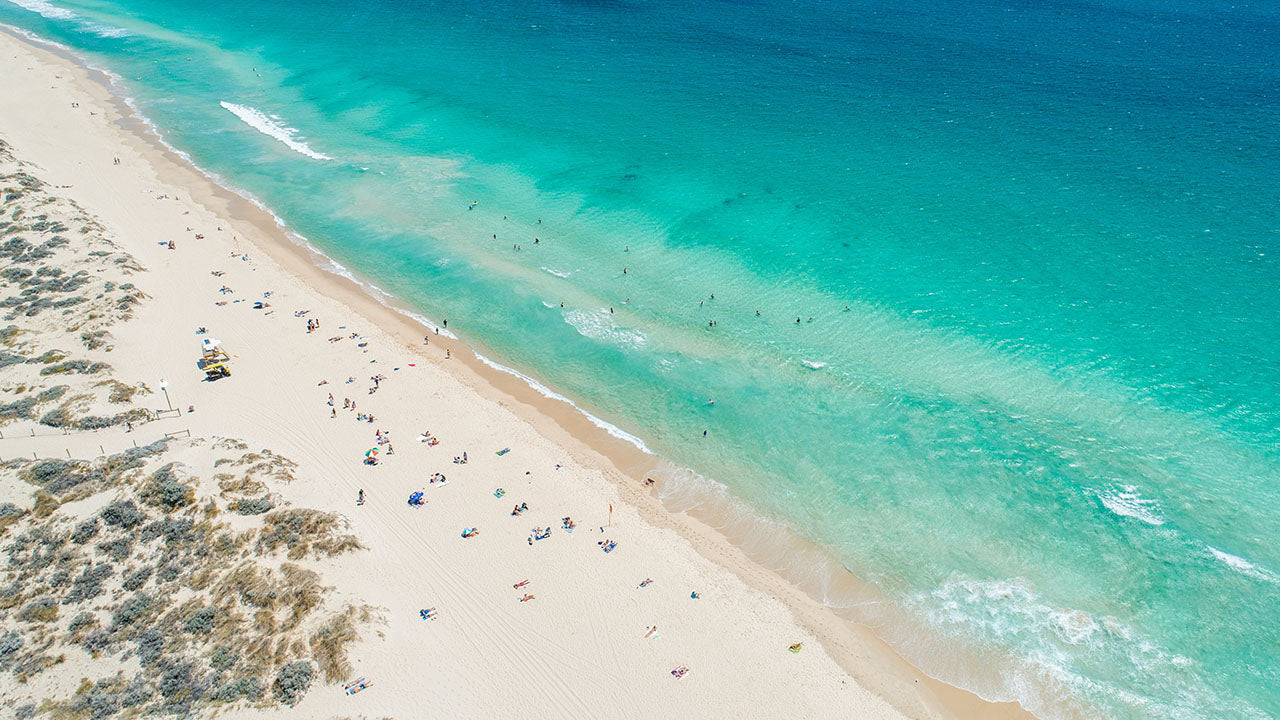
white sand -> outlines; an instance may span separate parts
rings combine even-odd
[[[151,406],[162,407],[161,379],[181,416],[147,424],[132,436],[121,431],[4,441],[3,455],[39,453],[91,457],[189,428],[193,436],[243,438],[253,449],[268,448],[298,461],[297,481],[279,490],[294,504],[343,512],[368,550],[322,564],[321,572],[338,595],[379,607],[384,622],[366,627],[351,656],[357,673],[373,681],[371,689],[348,698],[339,687],[317,685],[291,714],[300,717],[818,717],[894,718],[907,716],[856,682],[808,628],[820,612],[716,539],[696,546],[673,528],[690,524],[649,521],[661,510],[637,484],[554,422],[538,416],[444,354],[445,344],[411,347],[353,308],[348,287],[313,270],[287,269],[267,254],[289,259],[276,230],[231,214],[238,206],[140,135],[102,84],[72,62],[0,32],[0,136],[41,169],[40,175],[101,219],[115,240],[150,270],[135,281],[150,297],[133,321],[114,327],[116,375],[158,389]],[[938,687],[888,665],[870,670],[913,717],[947,717],[959,704],[939,699]],[[224,342],[232,357],[233,377],[209,384],[197,368],[200,325]],[[378,429],[390,434],[395,450],[375,468],[360,464]],[[346,397],[377,418],[369,425],[341,407]],[[311,335],[293,312],[304,309],[323,326]],[[531,527],[552,525],[550,538],[528,545]],[[405,499],[414,490],[424,490],[427,505],[411,509]],[[250,307],[269,290],[272,315]],[[416,441],[424,429],[441,438],[436,448]],[[377,394],[367,394],[374,373],[387,376]],[[972,703],[984,717],[1009,709]],[[423,622],[417,611],[434,606],[440,618]],[[559,528],[565,515],[579,522],[572,535]],[[434,471],[449,477],[446,487],[427,484]],[[608,537],[619,544],[610,555],[596,545]],[[531,508],[519,518],[509,514],[519,501]],[[669,674],[678,664],[690,668],[683,680]],[[459,537],[467,525],[480,529],[478,538]],[[336,397],[337,418],[330,418],[327,394]],[[646,628],[656,624],[660,638],[645,639]],[[802,640],[804,651],[793,655],[786,647]],[[361,487],[369,502],[355,507]],[[451,463],[466,450],[469,464]],[[361,349],[352,332],[369,340]]]

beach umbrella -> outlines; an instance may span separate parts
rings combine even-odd
[[[378,454],[379,450],[376,448],[372,448],[366,452],[366,457],[371,457]]]

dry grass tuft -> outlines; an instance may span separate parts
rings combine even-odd
[[[311,554],[316,557],[333,556],[362,548],[356,536],[341,533],[342,525],[341,517],[335,513],[325,512],[309,509],[280,509],[264,515],[264,526],[258,541],[257,548],[259,552],[270,553],[282,548],[286,548],[289,559],[299,559]]]
[[[355,625],[352,619],[356,612],[355,608],[349,607],[346,611],[333,617],[310,636],[309,643],[312,657],[316,662],[326,682],[337,682],[351,675],[352,668],[348,660],[347,646],[358,638]]]

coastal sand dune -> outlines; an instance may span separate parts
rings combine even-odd
[[[114,381],[145,390],[129,407],[143,414],[97,429],[41,426],[40,415],[12,421],[0,446],[0,457],[97,459],[178,435],[171,441],[205,497],[222,496],[214,478],[230,437],[251,451],[289,459],[288,478],[264,479],[260,494],[276,504],[334,514],[362,548],[298,561],[326,587],[326,613],[359,608],[358,639],[348,646],[351,675],[373,683],[356,696],[318,678],[295,707],[274,710],[299,717],[693,717],[939,717],[1017,713],[925,680],[885,653],[830,629],[838,622],[690,521],[667,518],[645,488],[525,401],[485,381],[465,346],[425,332],[307,265],[304,251],[286,247],[250,204],[217,188],[154,144],[101,83],[66,58],[0,33],[0,65],[11,101],[0,105],[0,135],[52,198],[72,201],[136,267],[130,276],[142,297],[108,328],[110,347],[78,348],[79,358],[109,357]],[[70,698],[82,681],[114,676],[120,664],[67,650],[65,661],[26,685],[2,675],[0,693],[7,706]],[[207,382],[197,363],[204,337],[218,338],[230,355],[231,377]],[[24,510],[35,502],[30,488],[6,478],[5,498]],[[49,311],[47,333],[64,335],[68,349],[84,343]],[[102,416],[111,401],[104,396],[86,400],[76,413]],[[249,700],[220,705],[223,714],[248,715]],[[20,381],[0,370],[5,390]],[[223,509],[251,494],[221,498]],[[550,527],[550,536],[534,541],[535,530]]]

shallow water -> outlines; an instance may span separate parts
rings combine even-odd
[[[1050,716],[1077,702],[1119,718],[1280,716],[1280,553],[1277,526],[1280,431],[1276,179],[1279,175],[1280,16],[1274,9],[1214,3],[1013,3],[503,2],[470,8],[454,3],[223,2],[184,7],[152,0],[0,1],[0,20],[72,47],[113,72],[169,141],[231,185],[246,190],[338,262],[622,429],[680,468],[681,497],[714,497],[719,483],[750,509],[829,549],[888,604],[848,610],[874,623],[923,669],[998,699],[1018,698]]]

